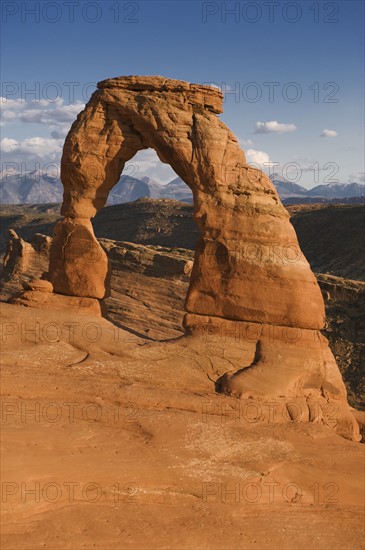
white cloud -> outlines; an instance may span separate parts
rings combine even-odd
[[[18,162],[18,155],[20,159],[24,156],[31,158],[38,158],[44,160],[58,160],[61,155],[63,143],[63,139],[52,139],[37,137],[28,138],[22,141],[19,141],[5,137],[1,141],[1,148],[4,153],[7,153],[12,155],[11,159],[9,158],[3,160]]]
[[[248,149],[246,152],[246,158],[248,163],[251,164],[258,165],[263,168],[267,168],[273,164],[270,160],[269,155],[265,152],[252,149]]]
[[[70,128],[71,124],[75,119],[78,114],[84,107],[84,103],[77,101],[72,104],[64,105],[64,99],[60,98],[55,102],[48,102],[45,100],[39,100],[25,101],[21,99],[8,99],[1,97],[0,102],[4,127],[8,123],[19,121],[23,123],[28,123],[45,125],[49,127],[51,131],[57,132],[57,135],[64,137]]]
[[[28,165],[53,162],[58,163],[61,157],[64,139],[77,115],[84,108],[84,104],[80,101],[65,105],[63,99],[59,98],[55,101],[38,100],[26,101],[22,99],[7,99],[0,96],[0,104],[4,128],[16,122],[23,124],[35,124],[47,127],[51,137],[32,137],[25,139],[12,139],[6,136],[1,140],[2,158],[2,165],[9,163],[21,165],[25,161]]]
[[[153,149],[147,149],[138,152],[129,162],[127,162],[123,171],[123,175],[127,175],[140,179],[146,176],[160,183],[167,183],[176,178],[177,176],[169,164],[162,163]]]
[[[365,183],[365,173],[363,172],[353,172],[355,173],[351,173],[348,179],[348,182],[351,183],[355,182],[358,183]]]
[[[255,128],[254,133],[257,134],[278,133],[280,134],[294,131],[298,128],[293,124],[286,124],[275,121],[262,122],[258,121]]]
[[[328,138],[326,137],[328,137],[332,138],[337,136],[338,134],[335,130],[325,129],[324,129],[320,135],[320,137]]]
[[[10,138],[3,138],[1,141],[1,149],[3,152],[8,153],[12,152],[17,148],[18,144],[19,143],[15,140]]]

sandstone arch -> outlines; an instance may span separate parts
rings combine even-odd
[[[51,279],[56,292],[82,296],[102,298],[105,292],[106,261],[95,240],[93,269],[76,250],[76,243],[93,238],[92,226],[89,221],[105,203],[109,192],[119,179],[125,165],[140,149],[153,148],[161,160],[170,164],[174,170],[191,188],[194,196],[194,218],[202,233],[197,246],[194,268],[186,304],[187,312],[216,316],[229,319],[260,322],[317,329],[322,327],[324,322],[323,302],[319,288],[306,260],[300,251],[294,230],[271,182],[264,174],[246,164],[245,156],[232,132],[219,119],[217,114],[222,112],[222,95],[217,89],[156,77],[122,77],[101,82],[83,112],[79,115],[66,139],[61,166],[61,176],[65,191],[62,210],[65,220],[57,228],[50,269]],[[60,245],[65,256],[61,258],[58,252]]]
[[[299,247],[294,229],[270,179],[260,171],[249,166],[235,136],[217,115],[222,112],[222,95],[217,89],[159,77],[129,77],[112,78],[102,82],[74,123],[66,139],[61,164],[61,176],[64,187],[64,199],[61,211],[65,219],[57,224],[51,251],[49,277],[56,293],[101,298],[107,293],[108,265],[106,256],[94,237],[91,219],[106,202],[109,192],[119,179],[125,165],[140,149],[153,148],[163,163],[169,163],[176,173],[191,187],[194,198],[194,218],[200,230],[186,306],[185,328],[192,335],[206,322],[215,330],[232,334],[232,323],[252,324],[261,327],[254,339],[246,338],[237,372],[226,375],[217,383],[220,390],[242,397],[314,399],[336,400],[342,412],[338,414],[338,431],[352,438],[358,438],[358,428],[347,407],[346,391],[336,364],[325,339],[319,334],[325,320],[323,299],[315,278]],[[300,341],[292,341],[285,332],[288,327],[300,329]],[[273,343],[272,327],[281,333]],[[310,420],[308,406],[302,418]]]

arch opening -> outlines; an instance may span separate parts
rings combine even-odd
[[[56,293],[103,299],[107,294],[109,269],[107,256],[95,237],[91,220],[104,205],[110,192],[119,179],[126,163],[142,150],[153,148],[161,161],[169,165],[193,191],[194,219],[200,231],[185,306],[186,313],[183,324],[187,335],[195,335],[200,327],[208,324],[217,334],[229,336],[241,358],[244,350],[240,341],[250,349],[250,361],[235,372],[225,374],[217,384],[218,390],[239,397],[277,398],[299,396],[302,402],[320,395],[341,405],[336,431],[356,440],[359,436],[355,420],[346,408],[346,391],[331,351],[319,331],[324,325],[325,319],[322,294],[308,263],[300,250],[295,231],[270,179],[260,171],[248,165],[236,137],[217,116],[222,110],[222,95],[217,89],[159,77],[138,77],[130,76],[103,81],[73,125],[66,139],[61,164],[61,178],[64,186],[63,219],[56,226],[50,255],[49,278]],[[301,340],[295,343],[288,341],[285,330],[289,327],[300,328]],[[82,245],[85,241],[90,246],[96,261],[91,262]],[[249,336],[252,326],[260,329],[253,342]],[[237,349],[237,323],[241,332]],[[290,248],[294,255],[284,253]]]
[[[95,239],[90,219],[106,204],[109,194],[118,181],[127,162],[132,160],[138,152],[150,148],[154,150],[161,162],[169,164],[175,172],[192,189],[195,221],[200,232],[195,251],[195,259],[186,304],[187,313],[235,320],[250,321],[317,329],[324,324],[324,307],[321,293],[307,261],[301,253],[295,263],[272,261],[271,249],[287,247],[289,243],[300,249],[294,230],[272,183],[266,175],[248,165],[236,137],[217,116],[222,110],[222,96],[218,89],[154,77],[122,77],[101,82],[84,110],[79,115],[66,138],[61,164],[61,178],[65,189],[62,213],[65,219],[56,227],[50,262],[50,278],[56,292],[100,298],[105,297],[108,268],[107,258]],[[81,238],[90,242],[100,260],[91,268],[78,246]],[[245,246],[260,248],[261,252],[255,257],[246,254]],[[65,259],[65,249],[73,248],[72,261]]]

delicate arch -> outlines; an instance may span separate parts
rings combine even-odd
[[[94,235],[91,219],[106,202],[109,192],[118,180],[126,162],[142,149],[152,147],[163,162],[167,162],[192,189],[194,198],[194,217],[200,231],[186,304],[185,335],[191,346],[197,345],[194,337],[209,326],[209,334],[214,336],[215,348],[225,348],[225,340],[229,339],[227,353],[232,347],[236,372],[228,372],[216,381],[216,389],[238,397],[281,402],[289,398],[288,413],[292,420],[293,397],[301,410],[300,420],[331,422],[326,416],[326,404],[333,402],[336,408],[336,432],[357,441],[361,439],[358,426],[347,405],[346,390],[334,358],[325,339],[318,331],[324,324],[324,306],[321,292],[306,260],[300,250],[294,229],[270,179],[248,165],[235,137],[217,116],[221,111],[222,96],[217,89],[156,77],[122,77],[101,82],[83,112],[79,114],[66,139],[62,160],[62,180],[64,187],[63,220],[56,225],[50,254],[49,277],[56,293],[103,298],[108,290],[108,259]],[[197,342],[199,353],[210,356],[210,349],[203,339]],[[299,327],[299,339],[294,341],[288,334],[288,327]],[[319,400],[320,412],[313,414],[314,401]]]
[[[299,247],[294,229],[270,179],[260,171],[249,166],[235,136],[216,114],[222,113],[222,95],[218,89],[157,77],[135,77],[131,76],[106,80],[98,84],[98,89],[72,126],[65,142],[61,164],[61,176],[64,189],[62,212],[65,219],[57,225],[51,253],[50,278],[56,292],[101,298],[106,294],[108,266],[106,256],[95,239],[90,220],[106,202],[109,192],[119,179],[125,165],[138,151],[150,147],[154,149],[162,162],[168,163],[192,190],[194,198],[194,218],[200,230],[186,306],[187,312],[229,319],[319,329],[324,323],[323,300],[315,278]]]

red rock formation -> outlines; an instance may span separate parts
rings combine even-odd
[[[85,109],[78,117],[66,139],[62,160],[62,181],[65,189],[62,213],[66,219],[57,229],[50,269],[53,286],[58,293],[103,298],[106,274],[106,258],[95,241],[89,220],[106,202],[109,192],[119,179],[125,164],[141,149],[154,148],[162,161],[170,164],[175,171],[192,189],[194,196],[194,218],[201,231],[186,306],[189,312],[240,320],[273,323],[317,329],[324,324],[324,306],[318,286],[306,260],[300,252],[295,232],[270,179],[261,172],[249,166],[235,136],[219,119],[217,114],[222,112],[222,96],[217,89],[156,77],[122,77],[101,82]],[[94,247],[95,260],[77,248],[81,239]]]
[[[27,242],[17,235],[13,229],[9,229],[9,239],[7,243],[5,255],[3,259],[2,274],[3,281],[17,280],[26,273],[29,275],[35,275],[44,270],[48,263],[48,256],[52,239],[44,235],[38,233],[33,236],[31,242]]]
[[[294,229],[270,179],[260,171],[248,165],[236,137],[217,116],[222,110],[222,95],[217,89],[159,77],[139,77],[132,76],[105,80],[98,84],[98,89],[72,126],[65,142],[61,166],[61,176],[65,191],[62,210],[65,220],[57,224],[51,251],[49,276],[56,293],[102,299],[107,291],[107,256],[95,239],[90,220],[106,202],[109,192],[119,179],[125,164],[140,150],[153,147],[162,162],[168,163],[192,190],[194,198],[194,218],[200,230],[186,306],[188,313],[186,324],[191,334],[210,317],[218,324],[230,320],[264,324],[266,333],[255,344],[256,351],[248,364],[242,356],[240,371],[222,380],[221,389],[239,396],[249,394],[258,397],[320,397],[337,400],[341,407],[339,414],[342,434],[356,439],[358,433],[346,403],[346,393],[334,359],[326,343],[313,335],[325,324],[324,305],[319,287],[307,261],[300,250]],[[267,336],[270,326],[295,327],[305,330],[305,337],[300,344],[281,340],[273,344]],[[312,368],[305,364],[312,358]],[[307,346],[313,336],[313,345]],[[322,393],[330,387],[333,391]]]

